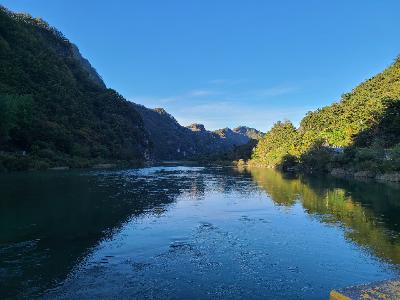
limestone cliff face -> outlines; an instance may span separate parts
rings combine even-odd
[[[150,109],[138,104],[132,104],[141,115],[154,147],[154,155],[156,159],[164,160],[194,159],[217,155],[219,154],[232,151],[236,147],[249,143],[253,139],[246,135],[248,131],[244,130],[240,132],[226,128],[212,132],[207,130],[203,124],[194,123],[185,127],[180,125],[173,116],[168,113],[162,108]]]
[[[229,128],[223,128],[225,129],[221,129],[214,131],[217,134],[228,143],[232,144],[233,145],[240,145],[248,143],[250,140],[250,139],[247,135],[240,133],[238,133]]]
[[[245,126],[240,126],[233,129],[233,132],[243,135],[244,135],[251,139],[258,140],[262,138],[262,137],[266,134],[254,128],[252,128]]]
[[[189,129],[194,132],[205,132],[206,130],[204,125],[202,124],[194,123],[186,127]]]

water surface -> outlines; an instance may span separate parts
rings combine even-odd
[[[269,169],[240,170],[228,167],[162,166],[139,169],[106,171],[84,171],[6,174],[0,178],[0,298],[37,297],[65,299],[106,298],[171,299],[240,299],[326,299],[331,289],[396,277],[400,275],[400,187],[380,183],[360,182],[324,178],[290,177]]]

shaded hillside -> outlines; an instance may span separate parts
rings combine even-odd
[[[29,15],[12,13],[1,6],[0,11],[0,156],[0,168],[15,169],[42,168],[60,165],[66,165],[76,167],[88,165],[92,162],[113,161],[117,160],[142,161],[149,155],[149,141],[139,114],[135,110],[125,99],[112,89],[107,89],[101,78],[87,60],[80,55],[78,48],[66,39],[62,34],[42,20]]]
[[[163,109],[149,109],[141,105],[131,104],[140,114],[143,120],[150,137],[154,144],[154,157],[157,159],[167,160],[178,159],[184,159],[188,157],[191,157],[196,154],[196,144],[192,132],[188,129],[182,126],[169,114]]]
[[[251,139],[255,140],[259,140],[265,136],[265,133],[262,132],[256,129],[244,126],[240,126],[238,127],[233,129],[234,132],[243,135],[245,135]]]
[[[400,60],[398,57],[394,63],[381,73],[367,80],[348,93],[343,95],[340,101],[331,105],[307,114],[300,123],[300,127],[296,129],[290,122],[277,122],[260,142],[253,153],[253,162],[259,164],[284,167],[300,165],[304,169],[318,171],[329,171],[335,168],[346,168],[352,172],[371,171],[370,177],[377,173],[400,170],[400,128],[399,124],[400,116]]]
[[[225,129],[220,129],[213,132],[215,133],[221,137],[221,138],[226,140],[227,142],[235,145],[239,145],[247,143],[250,139],[246,134],[244,134],[238,133],[229,128],[223,128]]]
[[[247,134],[253,136],[255,133],[260,134],[257,130],[245,127],[238,127],[241,128],[232,130],[228,128],[222,129],[212,132],[205,129],[204,125],[200,124],[193,124],[186,127],[182,126],[169,114],[163,108],[149,109],[139,104],[132,104],[141,115],[144,121],[146,129],[148,130],[150,137],[154,144],[154,155],[156,159],[163,160],[196,159],[232,151],[235,147],[249,143],[251,139]]]

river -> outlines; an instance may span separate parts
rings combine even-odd
[[[330,290],[400,276],[400,186],[390,184],[338,179],[323,176],[311,177],[288,175],[269,169],[238,169],[230,167],[206,167],[190,165],[166,165],[139,169],[97,171],[93,170],[13,173],[0,175],[0,298],[86,299],[91,298],[172,299],[328,299]]]

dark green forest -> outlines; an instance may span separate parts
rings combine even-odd
[[[277,122],[259,143],[252,153],[251,164],[288,169],[299,169],[312,172],[329,172],[335,169],[344,169],[351,173],[361,172],[368,177],[372,177],[376,174],[400,170],[400,58],[398,58],[386,70],[367,80],[345,95],[336,103],[309,113],[302,119],[298,129],[289,121]]]
[[[25,169],[42,169],[54,166],[85,167],[91,164],[115,161],[142,162],[149,154],[150,144],[142,120],[134,108],[120,95],[112,89],[107,89],[98,74],[80,54],[76,46],[71,43],[58,31],[41,19],[34,18],[27,14],[15,14],[1,6],[0,14],[0,169],[20,170]]]
[[[170,115],[162,109],[150,109],[127,101],[115,91],[106,87],[102,79],[88,61],[81,56],[77,47],[64,37],[62,33],[39,18],[34,18],[28,14],[13,13],[1,6],[0,12],[0,171],[11,170],[46,169],[54,167],[64,167],[79,168],[109,163],[137,164],[148,160],[176,160],[183,159],[200,160],[233,159],[244,153],[249,156],[256,140],[263,134],[253,128],[239,127],[233,130],[226,128],[214,132],[203,129],[182,126]]]
[[[369,177],[382,173],[400,171],[400,57],[381,73],[365,81],[332,105],[307,113],[297,129],[290,121],[278,121],[266,135],[252,128],[240,127],[232,130],[227,128],[213,132],[205,130],[203,125],[196,124],[184,127],[162,109],[151,110],[127,101],[115,91],[106,87],[102,79],[88,61],[82,57],[77,48],[57,30],[41,19],[25,14],[14,13],[0,6],[0,171],[5,170],[45,169],[62,166],[77,168],[107,163],[141,163],[147,160],[196,159],[203,161],[228,161],[251,158],[248,164],[311,172],[331,172],[335,170],[352,173],[362,172]]]

